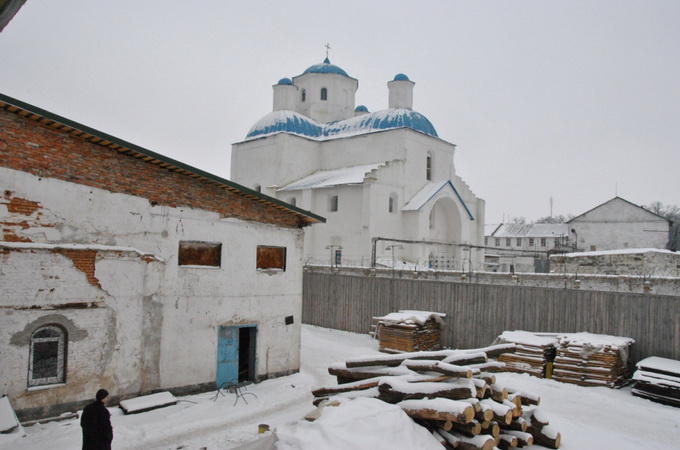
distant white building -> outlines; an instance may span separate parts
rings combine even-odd
[[[305,231],[305,256],[309,260],[338,263],[368,263],[373,257],[425,262],[434,265],[444,261],[454,269],[466,264],[480,267],[483,260],[483,250],[470,251],[469,245],[481,245],[484,237],[484,201],[476,197],[465,182],[456,174],[454,162],[455,145],[441,139],[428,119],[413,109],[413,82],[401,73],[388,83],[389,96],[388,109],[370,113],[365,106],[354,106],[358,81],[327,59],[323,63],[312,66],[296,77],[282,79],[274,86],[273,111],[254,124],[243,141],[233,145],[231,171],[231,179],[296,206],[323,215],[328,221]]]
[[[485,238],[486,253],[485,260],[487,270],[499,272],[548,272],[547,262],[549,254],[558,251],[564,251],[569,244],[567,224],[559,223],[557,224],[501,224],[493,228]]]
[[[642,207],[619,197],[614,198],[572,219],[567,222],[571,238],[576,242],[576,249],[582,251],[596,251],[635,248],[647,248],[668,249],[672,222],[665,218],[649,211]]]

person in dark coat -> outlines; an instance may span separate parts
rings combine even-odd
[[[82,450],[110,450],[113,437],[113,432],[110,417],[110,413],[106,407],[109,393],[103,389],[99,389],[96,394],[96,400],[85,407],[81,416],[81,423],[83,438],[83,443]]]

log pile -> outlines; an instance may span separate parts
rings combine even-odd
[[[513,353],[506,353],[498,356],[498,361],[505,363],[507,371],[523,373],[527,373],[540,378],[550,378],[552,373],[552,367],[556,352],[556,348],[558,344],[558,336],[554,334],[534,333],[523,331],[505,331],[493,342],[498,343],[514,343],[517,350]]]
[[[572,333],[561,336],[555,359],[552,378],[558,381],[584,386],[606,386],[614,388],[621,387],[629,378],[627,363],[629,348],[635,341],[629,338],[587,333]]]
[[[550,427],[547,419],[538,407],[541,399],[535,394],[520,391],[497,384],[494,372],[505,370],[505,363],[488,361],[488,356],[509,353],[515,344],[501,344],[482,349],[417,352],[356,358],[331,365],[329,373],[337,377],[338,385],[324,387],[314,390],[314,404],[322,408],[333,404],[335,397],[353,398],[370,397],[397,405],[416,422],[430,430],[445,448],[470,449],[508,449],[536,444],[555,449],[560,445],[560,434]],[[308,415],[308,421],[318,417],[319,412]]]
[[[379,340],[379,351],[388,353],[409,352],[437,350],[441,348],[440,342],[441,330],[445,314],[421,311],[411,311],[407,310],[389,314],[385,316],[372,318],[375,324],[375,335]]]
[[[637,369],[632,377],[635,382],[632,392],[633,395],[651,400],[660,403],[672,406],[680,407],[680,361],[657,357],[649,357],[639,361],[636,365]]]

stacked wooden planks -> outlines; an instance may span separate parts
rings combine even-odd
[[[416,352],[355,358],[330,366],[329,373],[337,377],[338,385],[319,388],[313,391],[319,409],[307,416],[309,421],[318,418],[321,410],[347,398],[370,397],[397,405],[416,422],[430,430],[445,448],[474,449],[514,448],[537,444],[550,448],[559,448],[561,435],[549,425],[547,419],[538,407],[541,398],[534,394],[515,390],[497,383],[493,372],[503,370],[506,364],[488,361],[488,354],[508,353],[515,344],[503,344],[482,349]]]
[[[516,347],[515,352],[502,354],[498,356],[498,361],[506,364],[506,371],[523,373],[527,373],[540,378],[549,378],[551,375],[553,362],[555,358],[557,345],[559,340],[558,335],[546,333],[535,333],[523,331],[504,331],[493,343],[514,343]]]
[[[413,311],[405,310],[379,317],[374,317],[373,320],[376,325],[376,336],[379,340],[379,348],[381,352],[392,353],[437,350],[441,348],[440,341],[442,324],[445,314],[423,311]]]
[[[635,382],[632,392],[633,395],[649,399],[656,402],[672,406],[680,407],[680,361],[653,356],[643,359],[636,364],[637,369],[632,377]]]
[[[629,374],[627,362],[630,346],[635,342],[631,338],[585,333],[565,334],[561,336],[554,365],[552,378],[559,381],[585,386],[606,386],[615,388],[621,386],[628,380]]]

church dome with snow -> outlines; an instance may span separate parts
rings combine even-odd
[[[322,63],[313,65],[307,68],[302,74],[315,73],[338,74],[348,77],[350,76],[341,68],[333,64],[331,64],[329,59],[327,57]]]
[[[424,115],[412,110],[401,108],[394,108],[366,114],[353,118],[328,124],[326,126],[323,133],[325,137],[345,136],[366,133],[391,129],[408,128],[428,135],[434,137],[439,137],[433,125]]]
[[[323,131],[323,127],[316,123],[312,120],[296,112],[288,110],[275,111],[265,116],[252,126],[245,139],[247,139],[274,134],[282,132],[287,133],[314,138],[322,137]]]
[[[288,110],[282,110],[273,112],[260,119],[248,132],[246,139],[250,139],[280,133],[287,133],[317,139],[330,139],[351,136],[392,129],[407,128],[426,134],[433,137],[439,137],[433,125],[424,115],[412,110],[401,108],[394,108],[366,114],[356,117],[327,124],[321,124],[296,112]]]

